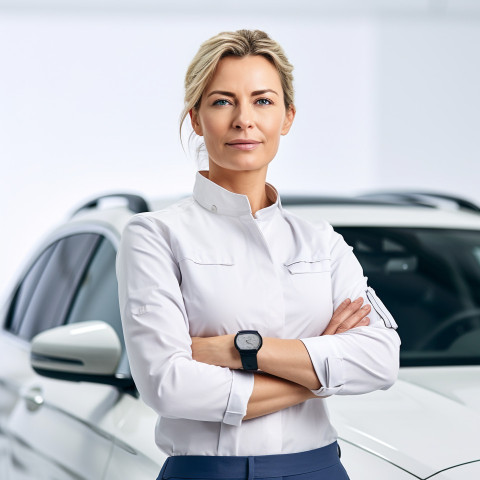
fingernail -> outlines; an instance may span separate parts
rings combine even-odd
[[[348,298],[342,303],[347,304],[351,303],[351,300]]]
[[[364,305],[362,308],[362,310],[366,310],[370,308],[370,305],[366,304],[368,305]]]

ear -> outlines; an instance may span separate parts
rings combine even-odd
[[[286,135],[289,131],[292,125],[294,118],[295,118],[296,110],[293,104],[291,104],[288,108],[286,112],[286,114],[283,126],[281,131],[281,135]]]
[[[189,113],[191,120],[192,127],[196,134],[200,136],[203,136],[203,132],[199,121],[198,112],[196,109],[191,109],[190,108]]]

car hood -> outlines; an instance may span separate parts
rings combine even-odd
[[[448,366],[446,367],[405,367],[400,370],[399,378],[438,393],[480,413],[480,366]]]
[[[425,478],[443,470],[470,462],[480,461],[480,414],[477,410],[435,391],[403,380],[398,380],[395,385],[386,391],[380,391],[358,396],[335,396],[327,399],[327,403],[332,419],[333,424],[336,428],[340,439],[355,445],[394,464],[420,478]]]

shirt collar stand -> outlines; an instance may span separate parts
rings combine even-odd
[[[208,172],[197,172],[193,193],[193,197],[201,206],[215,214],[228,215],[232,216],[251,215],[251,208],[247,195],[234,193],[221,187],[204,176]],[[275,213],[277,208],[281,206],[279,194],[272,185],[266,183],[266,190],[268,198],[275,203],[256,212],[255,218],[265,220]]]

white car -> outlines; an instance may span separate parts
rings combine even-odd
[[[413,206],[408,198],[402,206],[398,195],[384,201],[345,199],[283,199],[284,206],[314,222],[321,218],[328,219],[354,249],[371,284],[397,320],[402,345],[400,378],[391,389],[355,397],[333,396],[326,400],[339,435],[343,462],[352,480],[480,479],[480,214],[474,207],[448,210],[451,202],[440,198],[440,208]],[[132,214],[148,207],[140,197],[124,196],[129,204],[103,208],[96,199],[81,209],[44,240],[19,278],[0,314],[0,480],[82,480],[155,479],[165,458],[154,443],[154,426],[158,416],[140,400],[130,375],[121,328],[115,272],[115,256],[122,229]],[[152,209],[162,208],[157,202]]]

